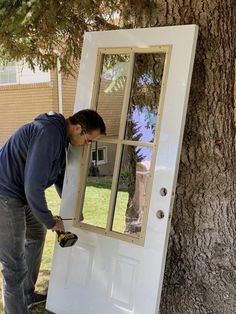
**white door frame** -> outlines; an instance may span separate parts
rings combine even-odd
[[[72,226],[72,222],[66,222],[66,229],[76,233],[80,239],[73,248],[62,249],[56,243],[55,248],[46,308],[58,314],[90,314],[94,313],[103,314],[124,314],[128,313],[139,314],[153,314],[158,312],[160,300],[173,204],[187,107],[196,45],[198,29],[196,25],[180,26],[86,33],[81,60],[74,112],[91,107],[93,87],[95,79],[96,55],[99,48],[134,47],[145,48],[155,46],[172,46],[171,56],[162,114],[158,152],[155,165],[151,196],[144,247],[113,238]],[[82,148],[70,148],[69,162],[64,183],[60,216],[69,217],[73,216],[76,207],[81,168]],[[126,287],[117,276],[115,280],[119,281],[117,286],[112,276],[116,264],[112,264],[110,268],[103,263],[111,257],[117,258],[122,271],[127,275],[127,264],[134,276],[138,276],[134,286],[130,277],[130,296],[120,295],[119,288],[126,291]],[[109,304],[106,304],[102,289],[110,295]],[[164,186],[168,193],[163,197],[161,191]],[[88,289],[92,282],[95,288],[93,292]],[[163,211],[164,217],[158,216],[159,210]]]

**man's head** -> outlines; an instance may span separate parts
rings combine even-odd
[[[106,127],[102,118],[95,110],[86,109],[78,112],[68,118],[68,139],[71,145],[75,146],[82,145],[86,145],[90,142],[96,139],[101,135],[106,133]]]

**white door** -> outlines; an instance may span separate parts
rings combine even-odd
[[[88,107],[97,110],[103,117],[107,126],[107,136],[90,145],[86,149],[78,148],[70,148],[68,165],[65,178],[60,215],[64,218],[73,217],[73,221],[66,221],[66,229],[77,234],[79,239],[75,246],[68,248],[61,248],[56,242],[46,308],[56,314],[153,314],[158,312],[175,189],[187,105],[198,30],[196,25],[95,32],[85,34],[74,112]]]

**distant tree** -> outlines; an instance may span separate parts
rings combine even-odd
[[[57,57],[60,61],[62,71],[67,72],[73,72],[74,64],[79,62],[84,32],[87,31],[120,28],[112,23],[120,13],[120,18],[130,16],[134,9],[137,14],[141,16],[143,12],[149,8],[150,1],[144,0],[140,1],[130,0],[129,1],[123,0],[64,0],[0,0],[0,60],[4,62],[24,59],[33,69],[37,63],[41,69],[46,70],[55,67]]]

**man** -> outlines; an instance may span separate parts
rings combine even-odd
[[[66,161],[66,151],[68,144],[75,145],[86,145],[106,132],[105,124],[99,114],[92,110],[82,110],[67,119],[60,114],[55,113],[43,114],[39,116],[32,122],[23,126],[13,134],[0,151],[0,260],[3,266],[2,272],[3,276],[3,296],[4,310],[6,314],[25,314],[32,305],[46,300],[46,295],[35,292],[35,284],[38,276],[46,233],[46,229],[64,232],[64,226],[62,221],[54,217],[48,208],[45,198],[45,189],[54,183],[60,196],[61,195]]]

